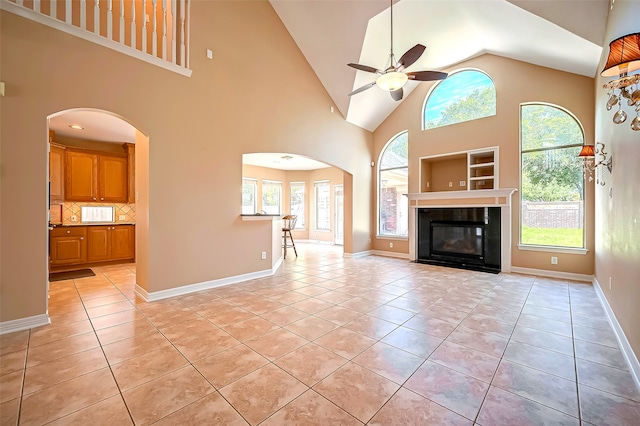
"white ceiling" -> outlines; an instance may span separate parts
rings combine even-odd
[[[80,110],[73,110],[64,112],[49,119],[49,130],[53,130],[57,135],[88,140],[118,143],[125,143],[123,142],[135,143],[135,129],[132,125],[118,117],[99,110],[84,109]],[[76,130],[69,127],[74,124],[80,125],[84,130]]]
[[[601,53],[608,10],[609,0],[559,0],[553,1],[531,0],[398,0],[394,5],[394,52],[398,59],[406,50],[419,43],[426,45],[428,49],[408,71],[443,69],[478,55],[489,53],[594,78]],[[270,0],[272,5],[340,111],[347,121],[371,131],[375,130],[399,104],[391,99],[389,94],[375,87],[348,98],[347,93],[375,80],[376,75],[351,69],[346,64],[353,61],[383,70],[389,57],[390,39],[390,21],[389,2],[385,0],[334,1],[330,0]],[[404,89],[405,98],[420,82],[408,82]]]
[[[332,167],[328,165],[303,156],[284,153],[251,153],[249,154],[243,154],[243,164],[247,164],[257,166],[283,170],[313,170]]]

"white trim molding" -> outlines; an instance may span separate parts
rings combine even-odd
[[[372,250],[365,250],[367,251],[363,251],[354,253],[349,253],[345,252],[343,253],[343,257],[352,258],[360,258],[368,256],[372,254]]]
[[[147,302],[151,302],[173,297],[229,285],[256,279],[272,276],[278,268],[282,262],[282,257],[272,269],[260,271],[209,281],[182,286],[170,289],[153,292],[148,292],[137,284],[135,286],[135,293]]]
[[[510,271],[514,273],[539,276],[568,280],[587,282],[592,282],[593,277],[592,275],[572,273],[560,271],[547,270],[512,266]]]
[[[611,307],[608,302],[596,277],[594,275],[592,282],[597,295],[606,313],[609,322],[616,336],[622,352],[630,368],[631,374],[638,389],[640,389],[640,363],[629,342]]]
[[[398,258],[403,259],[409,259],[409,254],[407,253],[401,253],[388,251],[376,250],[371,250],[371,255],[386,257]]]
[[[51,323],[50,318],[48,314],[43,314],[19,319],[2,322],[0,322],[0,335],[24,330],[41,326],[48,325]]]

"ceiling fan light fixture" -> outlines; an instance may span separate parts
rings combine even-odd
[[[376,81],[376,85],[383,90],[391,92],[399,89],[403,87],[408,80],[408,77],[405,73],[393,71],[384,74],[379,77]]]

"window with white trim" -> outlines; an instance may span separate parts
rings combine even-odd
[[[257,192],[257,180],[249,178],[243,178],[242,183],[242,214],[253,214],[257,212],[257,200],[256,196]]]
[[[305,182],[290,182],[290,214],[298,216],[296,222],[295,229],[304,230],[305,228]]]
[[[492,80],[487,74],[479,70],[470,69],[450,73],[448,77],[434,85],[425,100],[423,111],[423,130],[450,125],[496,115],[496,90]]]
[[[330,231],[330,199],[331,195],[330,190],[330,181],[318,181],[314,183],[315,205],[315,229],[317,230]]]
[[[266,214],[273,214],[277,215],[281,213],[282,195],[282,183],[278,181],[266,180],[262,180],[262,210],[264,210]]]
[[[408,191],[408,132],[405,131],[396,136],[387,143],[380,156],[378,172],[378,209],[379,213],[378,220],[378,236],[393,236],[406,237],[408,233],[408,199],[405,195]]]
[[[574,115],[567,110],[558,106],[540,103],[521,104],[520,124],[521,132],[520,244],[524,245],[569,248],[584,248],[584,177],[578,155],[584,143],[584,134],[583,127]]]

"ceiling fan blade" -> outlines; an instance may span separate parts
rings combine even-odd
[[[425,45],[417,44],[402,55],[396,66],[396,71],[401,71],[406,68],[410,66],[417,61],[424,52],[426,48]]]
[[[369,83],[355,90],[348,94],[348,96],[351,96],[357,94],[366,90],[376,85],[376,81]]]
[[[433,71],[417,71],[415,72],[410,72],[406,73],[410,80],[419,81],[427,81],[442,80],[447,78],[448,74],[443,72]]]
[[[347,64],[347,65],[358,70],[366,71],[366,72],[382,74],[384,72],[382,71],[377,69],[369,66],[359,64],[351,63]]]
[[[390,94],[393,100],[398,101],[400,101],[403,97],[403,89],[401,88],[398,89],[390,92]]]

